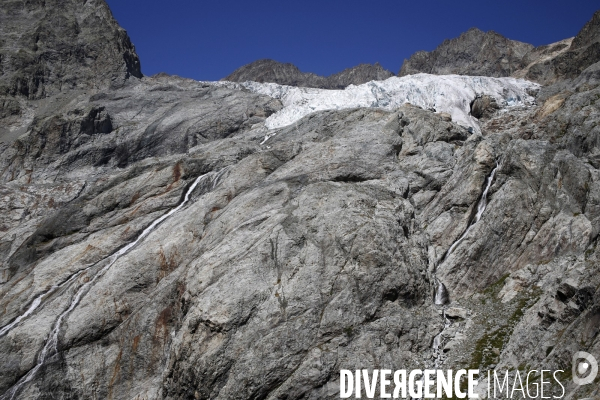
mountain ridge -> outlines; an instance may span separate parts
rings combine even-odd
[[[418,51],[403,62],[397,76],[404,76],[419,73],[425,73],[441,75],[452,74],[497,77],[506,77],[511,76],[528,79],[543,84],[553,83],[559,80],[574,78],[589,66],[600,60],[600,45],[598,41],[600,21],[600,9],[592,17],[575,37],[565,39],[555,43],[535,47],[531,44],[509,39],[492,30],[485,32],[474,26],[457,37],[445,40],[432,51]],[[329,89],[342,89],[351,84],[359,84],[374,80],[383,80],[395,75],[391,71],[385,70],[378,64],[362,64],[326,77],[308,72],[302,72],[292,63],[282,63],[269,59],[262,59],[240,67],[222,80],[237,82],[252,81],[277,83],[283,85]]]
[[[290,63],[283,63],[270,59],[260,59],[237,69],[225,78],[221,79],[223,81],[242,82],[248,81],[265,82],[269,82],[292,86],[307,87],[326,89],[342,89],[352,84],[357,85],[373,80],[382,80],[387,78],[393,76],[392,72],[384,69],[379,63],[371,64],[361,64],[344,70],[326,77],[308,72],[302,72],[294,65]]]
[[[508,39],[493,31],[484,32],[476,28],[472,28],[456,38],[444,40],[437,48],[430,52],[422,51],[413,54],[409,59],[405,60],[398,74],[400,77],[420,72],[436,74],[482,75],[494,77],[509,76],[515,71],[523,67],[521,60],[527,52],[533,49],[533,45]]]

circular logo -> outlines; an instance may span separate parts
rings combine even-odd
[[[573,382],[578,385],[586,385],[592,383],[595,379],[598,373],[598,363],[594,356],[586,352],[581,351],[574,354],[573,359],[572,372],[573,378]]]

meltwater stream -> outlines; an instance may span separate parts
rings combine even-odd
[[[487,207],[487,201],[488,193],[494,181],[495,175],[500,165],[498,162],[490,174],[486,179],[486,185],[483,191],[477,206],[477,212],[474,218],[470,222],[467,228],[461,236],[455,241],[444,255],[438,264],[442,264],[448,257],[452,253],[468,234],[475,224],[480,221]],[[436,287],[434,299],[434,304],[439,305],[443,305],[449,302],[449,295],[445,286],[442,282],[438,280],[434,271],[434,278],[436,283]]]
[[[212,177],[213,189],[225,170],[222,170],[218,173],[209,173],[199,176],[188,189],[183,200],[179,205],[155,220],[133,241],[103,260],[108,260],[105,266],[98,271],[91,279],[80,287],[74,295],[68,308],[59,315],[47,340],[38,357],[36,366],[25,375],[11,388],[4,394],[0,396],[0,400],[4,400],[13,399],[17,392],[27,383],[32,380],[36,373],[45,363],[49,358],[58,353],[58,337],[63,321],[79,303],[81,299],[87,292],[97,279],[104,275],[107,270],[122,256],[127,253],[154,230],[158,225],[177,212],[182,209],[189,200],[192,193],[201,182]],[[22,320],[32,314],[42,303],[43,298],[51,295],[57,290],[73,281],[79,276],[93,267],[98,263],[76,273],[62,283],[55,285],[49,290],[36,297],[26,312],[17,318],[10,324],[4,327],[0,331],[0,336],[7,333]]]
[[[500,166],[498,162],[495,167],[487,178],[485,187],[478,204],[476,215],[460,238],[454,242],[441,259],[440,264],[444,262],[448,257],[466,236],[474,225],[479,222],[483,214],[487,207],[487,196],[495,177],[495,174]],[[447,318],[445,308],[442,309],[442,316],[444,323],[444,327],[440,333],[434,337],[432,347],[435,358],[434,369],[438,369],[443,362],[443,350],[442,345],[443,335],[446,329],[450,327],[451,321]],[[434,272],[434,278],[436,285],[434,300],[434,304],[444,306],[449,302],[449,294],[444,284],[438,280]],[[419,398],[412,398],[412,400],[416,400]],[[422,376],[422,381],[425,379]]]
[[[478,204],[477,213],[474,220],[470,223],[468,227],[460,238],[450,247],[445,256],[446,259],[461,242],[467,235],[471,229],[481,218],[484,212],[487,207],[487,196],[495,177],[496,172],[499,167],[498,163],[486,180],[486,186],[483,192],[480,200]]]
[[[44,298],[47,298],[57,291],[59,289],[69,284],[85,272],[97,264],[91,266],[82,270],[76,272],[69,277],[64,281],[60,283],[54,285],[48,290],[40,294],[34,299],[29,307],[26,312],[20,315],[14,320],[10,323],[0,329],[0,337],[4,336],[23,320],[33,313],[36,309],[40,307],[43,303]]]

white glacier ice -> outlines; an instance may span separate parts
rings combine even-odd
[[[286,126],[315,111],[361,107],[380,108],[390,110],[408,103],[427,109],[433,108],[438,112],[445,112],[451,114],[454,121],[477,132],[480,130],[477,120],[470,115],[470,102],[479,94],[485,94],[494,97],[498,105],[502,108],[520,105],[529,105],[534,103],[534,99],[527,91],[539,89],[538,84],[526,80],[511,78],[496,78],[476,76],[416,74],[402,77],[392,77],[382,81],[373,81],[359,85],[351,85],[343,90],[331,90],[288,86],[272,83],[245,82],[241,84],[234,84],[230,82],[221,82],[217,84],[235,86],[240,85],[251,91],[279,99],[284,105],[283,109],[267,118],[265,125],[270,129]]]

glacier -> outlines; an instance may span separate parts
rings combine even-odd
[[[343,90],[321,89],[289,86],[273,83],[245,82],[241,84],[221,81],[211,83],[233,87],[243,87],[252,92],[266,95],[280,100],[285,107],[265,120],[266,129],[275,129],[292,124],[306,115],[317,111],[364,107],[391,110],[407,103],[427,109],[448,113],[452,116],[453,121],[478,133],[480,129],[477,119],[470,115],[470,103],[478,95],[488,95],[494,98],[501,109],[518,106],[530,106],[536,104],[533,95],[539,90],[540,85],[527,80],[512,78],[496,78],[480,76],[446,75],[433,75],[421,73],[402,77],[391,77],[382,81],[373,81],[359,85],[351,85]]]

